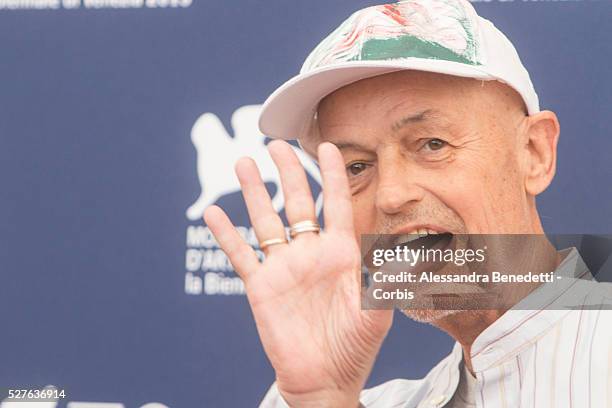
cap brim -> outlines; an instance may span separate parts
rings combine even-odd
[[[401,70],[416,70],[484,80],[492,80],[496,78],[478,67],[450,61],[438,60],[430,60],[419,58],[406,58],[401,60],[381,61],[358,61],[336,64],[317,69],[307,73],[298,75],[286,82],[273,93],[265,102],[259,120],[259,126],[262,133],[274,139],[302,139],[307,136],[308,129],[320,101],[329,94],[342,87],[359,80]]]

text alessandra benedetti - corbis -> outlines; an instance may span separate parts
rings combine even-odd
[[[382,283],[481,283],[549,283],[554,281],[554,272],[540,273],[534,273],[530,272],[518,274],[511,274],[495,271],[488,273],[481,273],[473,272],[466,274],[438,274],[431,272],[424,272],[418,273],[409,272],[389,273],[381,271],[376,271],[372,276],[373,282]]]

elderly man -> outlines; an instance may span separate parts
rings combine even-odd
[[[362,310],[360,303],[361,254],[357,243],[362,233],[410,234],[544,234],[536,206],[536,196],[546,189],[554,177],[559,124],[555,113],[541,110],[529,77],[510,41],[463,0],[411,0],[364,9],[352,15],[311,53],[299,75],[282,86],[266,101],[260,123],[263,132],[277,139],[297,138],[304,149],[319,161],[323,182],[325,231],[320,231],[306,175],[288,143],[274,140],[268,148],[280,172],[292,240],[287,241],[283,222],[273,208],[255,163],[246,157],[235,166],[253,226],[267,256],[263,263],[242,239],[220,207],[207,208],[205,220],[246,285],[247,294],[263,345],[276,374],[276,381],[262,402],[263,407],[423,407],[428,406],[477,407],[608,407],[612,404],[612,319],[608,310],[429,310],[403,310],[406,315],[444,330],[457,341],[452,353],[421,380],[394,380],[369,390],[362,390],[391,323],[393,310]],[[540,263],[559,274],[580,277],[587,271],[576,249],[558,253],[549,246],[540,251]],[[600,305],[604,296],[600,293],[591,300]]]

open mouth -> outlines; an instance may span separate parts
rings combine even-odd
[[[362,240],[363,261],[368,268],[381,268],[390,271],[400,267],[410,271],[417,272],[421,270],[437,271],[446,265],[441,254],[454,249],[457,243],[454,235],[448,232],[439,232],[421,229],[402,234],[385,234],[368,236],[369,241]],[[393,256],[378,258],[378,264],[373,263],[375,253],[382,251]]]
[[[442,233],[429,232],[425,233],[422,232],[418,234],[402,234],[395,237],[391,247],[396,251],[409,251],[415,263],[411,265],[414,272],[419,272],[426,271],[436,272],[442,269],[446,264],[441,256],[446,250],[454,248],[454,235],[448,232]],[[440,256],[435,255],[440,254]]]

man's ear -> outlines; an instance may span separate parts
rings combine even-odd
[[[527,163],[525,177],[525,186],[526,190],[530,195],[535,196],[541,193],[549,186],[556,172],[557,145],[560,132],[560,127],[556,113],[549,111],[543,111],[528,117],[528,126],[526,132]]]

